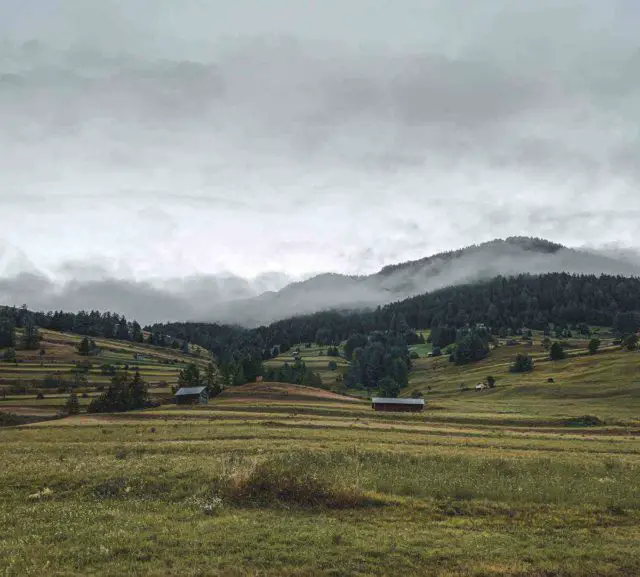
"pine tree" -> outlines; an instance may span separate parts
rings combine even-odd
[[[15,346],[15,331],[13,322],[8,318],[0,318],[0,348],[13,347]]]
[[[562,346],[559,342],[555,342],[551,345],[550,352],[550,360],[561,360],[566,358],[566,354]]]
[[[217,369],[213,363],[208,363],[205,373],[205,386],[207,387],[208,393],[210,398],[216,396],[222,392],[221,379]]]
[[[27,350],[33,350],[39,348],[40,340],[40,336],[37,328],[31,316],[27,316],[24,322],[23,326],[23,330],[22,347]]]
[[[148,401],[148,388],[146,383],[141,376],[139,370],[136,370],[130,384],[130,397],[131,399],[130,408],[135,409],[144,408]]]
[[[143,333],[140,325],[137,321],[133,321],[132,326],[132,341],[135,342],[143,342]]]
[[[239,366],[235,374],[234,381],[233,385],[242,385],[246,383],[247,382],[245,376],[244,371],[242,365],[239,365]]]
[[[78,347],[78,352],[82,355],[87,356],[89,355],[91,351],[91,347],[90,342],[88,337],[84,337],[80,343]]]
[[[193,363],[189,363],[185,368],[180,371],[178,379],[178,383],[179,387],[195,387],[202,386],[202,381],[199,369],[197,365]]]
[[[118,323],[115,336],[116,339],[129,341],[131,337],[130,338],[129,328],[125,317],[121,317]]]

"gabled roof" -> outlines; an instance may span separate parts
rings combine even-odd
[[[187,387],[179,389],[174,396],[193,395],[200,395],[208,387],[202,386],[200,387]]]
[[[404,398],[384,398],[374,397],[372,399],[372,403],[379,404],[395,404],[418,405],[424,405],[424,399]]]

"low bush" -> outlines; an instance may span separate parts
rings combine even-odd
[[[286,505],[307,508],[323,507],[341,509],[360,507],[374,504],[376,500],[366,497],[360,489],[349,484],[338,476],[334,476],[318,467],[318,460],[314,455],[306,453],[298,453],[291,455],[280,455],[264,461],[242,462],[228,469],[214,482],[213,491],[215,495],[225,501],[244,506]]]

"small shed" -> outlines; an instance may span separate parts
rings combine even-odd
[[[199,387],[185,387],[181,388],[175,393],[176,404],[207,404],[209,399],[207,388],[208,387],[203,386]]]
[[[372,408],[376,411],[416,412],[423,411],[425,403],[423,399],[405,398],[384,398],[374,397],[372,400]]]

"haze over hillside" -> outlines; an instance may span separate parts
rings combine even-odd
[[[640,261],[634,253],[617,254],[568,248],[544,240],[519,237],[511,237],[386,267],[373,275],[351,276],[330,273],[318,275],[303,281],[286,284],[286,277],[275,275],[257,278],[252,282],[236,277],[199,277],[154,283],[124,281],[107,278],[72,282],[59,286],[42,276],[22,274],[8,279],[0,279],[0,302],[17,306],[27,302],[31,308],[42,310],[114,310],[145,323],[180,320],[214,321],[254,326],[295,315],[333,308],[355,308],[372,307],[448,286],[521,273],[570,272],[570,273],[640,275]]]

